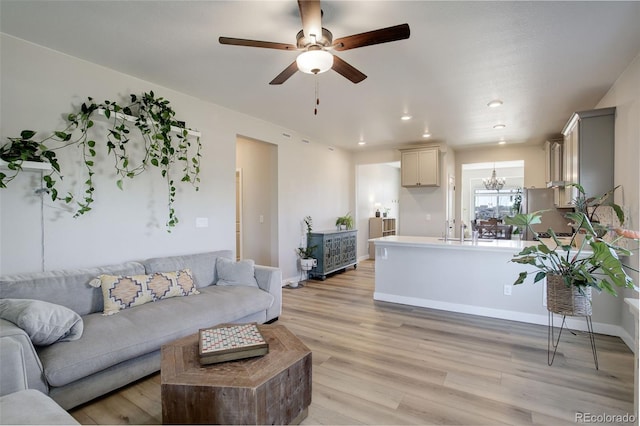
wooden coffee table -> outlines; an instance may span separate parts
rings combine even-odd
[[[163,424],[298,424],[306,417],[311,400],[311,352],[298,338],[282,325],[258,325],[269,346],[269,353],[264,356],[209,365],[201,365],[198,356],[198,334],[191,335],[163,346],[161,352],[161,391]]]

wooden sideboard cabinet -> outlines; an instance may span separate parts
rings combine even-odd
[[[311,269],[309,272],[309,278],[319,278],[324,281],[328,274],[344,269],[350,266],[357,267],[357,230],[346,230],[342,231],[334,230],[328,231],[319,231],[308,234],[308,246],[316,246],[313,251],[314,256],[317,260],[317,266]]]
[[[392,235],[396,235],[396,218],[373,217],[369,219],[369,239],[377,238]],[[369,259],[375,259],[375,246],[373,242],[369,242]]]

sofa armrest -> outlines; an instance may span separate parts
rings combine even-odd
[[[32,343],[25,331],[21,329],[11,322],[0,318],[0,353],[2,356],[2,371],[5,370],[7,365],[11,365],[10,370],[15,370],[13,374],[20,375],[24,374],[26,380],[26,388],[38,390],[48,395],[48,386],[44,376],[43,367]],[[8,354],[14,353],[7,359],[13,361],[17,364],[8,364],[5,360],[5,349]],[[6,393],[4,387],[4,376],[5,372],[3,371],[0,393]],[[20,347],[21,356],[18,358],[15,357],[15,345]],[[15,381],[21,379],[14,377]]]
[[[255,265],[255,277],[259,287],[263,290],[268,292],[274,297],[274,301],[270,308],[267,311],[267,316],[266,320],[268,321],[276,319],[280,316],[282,307],[282,273],[279,268],[259,265]]]
[[[22,346],[17,342],[10,338],[2,338],[0,341],[0,362],[3,366],[0,369],[0,396],[27,389],[27,383],[26,366],[24,360],[24,355]]]

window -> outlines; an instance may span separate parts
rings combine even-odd
[[[514,202],[518,193],[518,189],[504,189],[499,191],[482,189],[476,189],[474,192],[474,216],[476,220],[485,220],[491,218],[501,219],[507,215],[511,215]]]

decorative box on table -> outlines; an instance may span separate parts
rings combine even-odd
[[[199,330],[199,356],[201,364],[211,364],[259,356],[267,354],[269,350],[267,343],[257,326],[257,323],[249,323],[251,324],[223,325]]]

